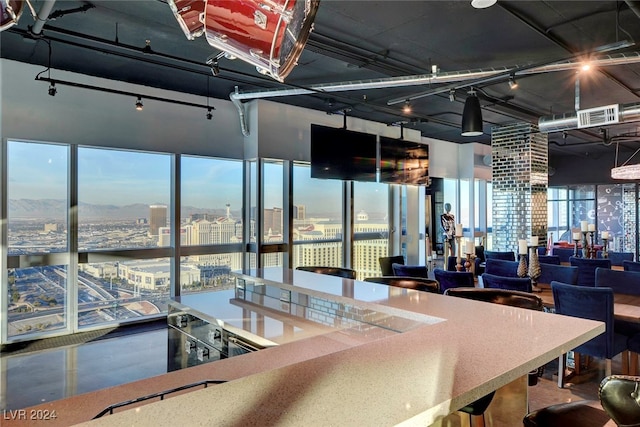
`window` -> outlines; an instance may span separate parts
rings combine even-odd
[[[306,164],[296,163],[293,167],[293,268],[303,265],[322,265],[338,267],[342,266],[342,235],[343,231],[342,216],[342,192],[343,182],[339,180],[331,180],[315,179],[310,177],[310,166]]]
[[[171,155],[163,154],[99,148],[78,147],[78,244],[80,252],[97,253],[104,251],[117,252],[125,249],[147,249],[169,247],[171,242],[170,213]],[[78,267],[78,327],[82,328],[104,323],[121,322],[166,312],[166,301],[169,295],[170,277],[170,261],[168,257],[150,257],[142,251],[116,261],[80,263]]]
[[[388,215],[388,191],[389,185],[377,183],[359,182],[354,182],[354,193],[353,197],[354,209],[354,244],[353,267],[357,272],[358,279],[380,275],[379,257],[388,256]]]
[[[67,328],[68,324],[67,294],[68,290],[68,205],[69,147],[63,145],[7,141],[7,185],[8,213],[7,236],[9,257],[49,254],[58,254],[58,256],[38,257],[32,259],[36,265],[22,268],[12,268],[7,271],[8,279],[7,320],[9,337],[40,334]]]

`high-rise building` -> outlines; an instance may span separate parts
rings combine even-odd
[[[159,236],[159,228],[167,226],[167,205],[150,205],[149,236]]]
[[[305,205],[294,205],[293,208],[293,219],[296,220],[305,220],[306,214],[306,209]]]
[[[265,236],[267,235],[282,234],[283,215],[282,208],[275,207],[271,209],[264,209],[264,228],[263,232]]]

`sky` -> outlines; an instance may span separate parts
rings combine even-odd
[[[120,150],[78,147],[78,196],[81,203],[117,205],[169,203],[170,197],[171,155]],[[8,141],[8,190],[10,199],[67,199],[67,172],[69,161],[69,147],[64,145]],[[181,167],[182,177],[182,205],[200,208],[222,208],[229,202],[233,211],[242,207],[242,161],[236,161],[182,155]],[[307,206],[307,216],[314,213],[341,212],[342,181],[311,179],[309,167],[295,166],[294,171],[294,204]],[[355,206],[357,211],[384,212],[387,208],[387,185],[375,183],[356,183],[356,197]],[[282,207],[282,181],[283,167],[277,163],[266,163],[264,180],[265,190],[265,208]]]

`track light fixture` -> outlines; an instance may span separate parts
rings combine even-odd
[[[509,82],[508,83],[511,90],[514,90],[518,88],[518,84],[516,80],[515,81],[515,76],[511,75],[509,78]]]
[[[412,107],[409,101],[410,100],[406,100],[404,105],[403,108],[403,113],[408,114],[412,112]]]
[[[456,98],[455,97],[455,89],[451,89],[449,93],[449,98],[450,102],[454,102]]]
[[[55,82],[51,82],[51,83],[48,89],[48,94],[51,96],[55,96],[57,92],[57,90],[55,86]]]
[[[140,96],[139,95],[135,104],[135,106],[136,110],[140,111],[143,110],[143,105],[142,100]]]
[[[480,103],[475,91],[472,89],[468,92],[469,96],[466,99],[462,117],[461,136],[479,136],[483,134],[483,123]]]
[[[213,115],[211,111],[215,109],[215,107],[208,107],[207,113],[206,116],[207,120],[212,120]]]

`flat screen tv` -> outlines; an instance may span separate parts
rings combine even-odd
[[[429,181],[428,169],[429,165],[429,159],[428,146],[419,143],[385,137],[380,137],[380,182],[384,183],[422,185],[427,185]]]
[[[372,182],[376,181],[377,140],[375,135],[352,131],[340,128],[335,128],[312,124],[310,145],[311,157],[311,178],[350,180]]]

